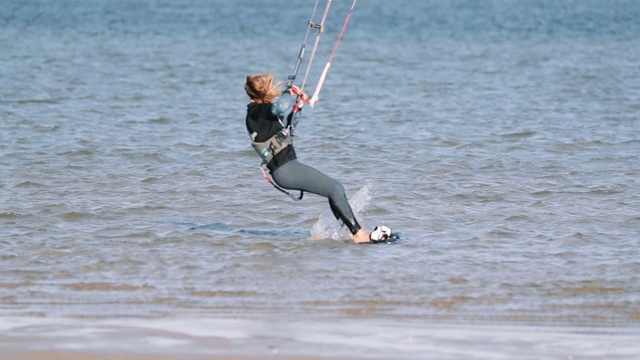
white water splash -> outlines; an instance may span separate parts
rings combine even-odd
[[[310,239],[313,240],[330,239],[339,240],[350,239],[350,233],[347,227],[343,225],[342,221],[336,220],[329,207],[324,212],[320,214],[318,221],[314,224],[310,231],[311,236]],[[358,221],[362,224],[361,215],[364,211],[372,199],[372,185],[371,181],[366,181],[364,185],[349,199],[349,203]]]

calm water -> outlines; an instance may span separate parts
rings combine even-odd
[[[640,3],[636,1],[359,1],[316,108],[305,110],[295,135],[299,158],[342,181],[364,226],[387,224],[403,236],[395,245],[355,246],[329,215],[326,200],[310,195],[298,203],[272,189],[262,177],[244,126],[246,96],[242,88],[246,74],[273,70],[283,81],[293,68],[314,1],[80,1],[1,1],[0,7],[0,311],[15,324],[65,324],[87,318],[105,322],[111,319],[238,319],[218,327],[260,336],[254,325],[288,320],[287,329],[322,335],[335,345],[331,324],[339,321],[352,347],[360,327],[371,333],[411,329],[426,338],[442,326],[497,326],[569,328],[581,333],[624,331],[637,336],[624,347],[622,335],[601,340],[625,351],[616,358],[633,358],[640,324]],[[312,91],[351,3],[335,1],[307,89]],[[360,356],[412,355],[429,350],[423,341]],[[486,340],[469,329],[460,340],[450,337],[434,344],[480,346]],[[551,357],[566,356],[570,342],[545,349]],[[503,351],[507,359],[520,356],[517,340]],[[578,337],[576,348],[595,341]],[[582,353],[604,359],[614,353]],[[494,329],[494,339],[507,335]]]

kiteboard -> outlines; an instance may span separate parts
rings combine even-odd
[[[375,244],[391,244],[397,242],[400,238],[399,233],[393,233],[389,227],[385,226],[376,226],[370,235],[370,243]]]

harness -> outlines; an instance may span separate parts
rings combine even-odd
[[[276,189],[286,194],[296,201],[302,200],[304,193],[300,190],[300,195],[297,197],[287,191],[275,183],[267,173],[266,169],[268,163],[272,161],[276,155],[286,148],[292,145],[292,135],[285,129],[283,129],[264,142],[260,142],[252,141],[252,146],[259,155],[263,161],[260,167],[264,178]]]
[[[292,144],[292,137],[289,132],[284,129],[275,135],[270,138],[266,141],[262,142],[258,142],[252,141],[252,146],[259,155],[263,161],[263,165],[265,165],[271,161],[274,157],[284,149]]]

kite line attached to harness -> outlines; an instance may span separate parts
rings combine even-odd
[[[331,66],[339,45],[341,41],[354,9],[357,0],[354,0],[349,11],[342,28],[340,33],[337,39],[332,52],[330,56],[328,61],[325,66],[315,90],[309,102],[310,106],[312,107],[316,104],[319,99],[319,94],[323,85],[327,75]]]
[[[272,139],[269,144],[271,152],[275,155],[276,151],[273,145],[284,147],[290,145],[294,130],[300,119],[300,113],[305,102],[309,103],[312,108],[319,100],[319,94],[330,68],[357,1],[353,1],[328,61],[324,68],[312,97],[310,98],[302,98],[304,88],[308,79],[320,40],[325,31],[325,24],[332,4],[332,0],[327,1],[320,23],[316,23],[314,20],[318,5],[320,0],[316,0],[308,23],[308,27],[302,44],[301,45],[293,72],[289,75],[286,85],[286,91],[291,93],[297,97],[292,110],[287,118],[287,122],[282,131],[274,137],[280,140],[278,144],[275,144]],[[306,45],[311,29],[316,29],[317,33],[312,51],[307,66],[304,78],[298,92],[294,84],[305,55]],[[279,186],[270,178],[265,169],[266,163],[269,161],[263,157],[263,163],[261,170],[265,179],[278,190],[286,194],[296,201],[303,198],[302,190],[298,198]],[[260,149],[255,149],[260,153]]]
[[[288,81],[286,87],[290,90],[295,80],[303,58],[307,40],[311,28],[317,29],[318,31],[312,52],[308,62],[303,82],[299,88],[303,91],[310,73],[319,43],[323,33],[324,35],[326,20],[333,0],[328,0],[320,23],[318,24],[313,21],[318,4],[318,0],[316,2],[310,19],[308,23],[309,26],[305,35],[293,73],[288,77]],[[321,89],[327,76],[337,50],[353,12],[357,0],[353,0],[349,11],[346,17],[329,59],[324,68],[312,97],[306,101],[313,108],[318,101]],[[287,127],[292,135],[294,128],[298,125],[300,114],[302,107],[297,105],[300,99],[300,94],[295,94],[297,97],[293,112],[293,116],[288,119]]]
[[[321,37],[324,32],[326,20],[333,0],[328,0],[320,23],[319,24],[314,22],[315,14],[318,6],[319,0],[316,0],[311,16],[308,22],[308,27],[302,44],[300,50],[298,58],[292,74],[288,76],[288,81],[286,85],[287,89],[292,89],[292,86],[295,80],[304,56],[306,45],[310,31],[313,28],[318,30],[312,52],[308,62],[304,78],[300,88],[303,92],[306,84]],[[302,107],[297,106],[297,104],[300,99],[300,94],[294,94],[297,95],[296,104],[293,110],[293,116],[288,119],[287,127],[293,136],[293,130],[298,121]]]

